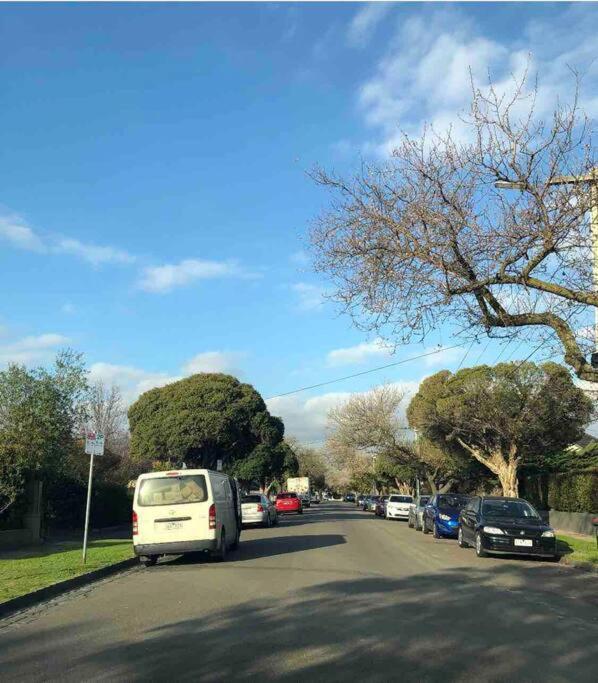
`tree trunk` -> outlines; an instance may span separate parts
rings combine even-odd
[[[457,437],[457,441],[477,460],[486,467],[498,477],[503,490],[503,495],[510,497],[518,497],[518,480],[517,476],[520,459],[516,456],[517,452],[517,444],[511,444],[507,456],[501,450],[497,450],[488,455],[476,448],[470,446]]]
[[[518,480],[517,475],[518,463],[510,460],[497,467],[497,472],[496,472],[503,490],[503,496],[518,497]]]
[[[438,490],[433,476],[428,473],[426,473],[426,479],[430,487],[432,496],[437,494]]]
[[[447,493],[455,482],[455,480],[453,479],[449,479],[445,484],[436,491],[438,493]]]

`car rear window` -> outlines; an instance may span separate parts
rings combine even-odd
[[[243,496],[242,501],[242,503],[261,503],[261,496],[259,495],[249,495],[247,496]]]
[[[138,496],[138,506],[146,506],[175,505],[179,504],[204,502],[208,499],[206,483],[204,475],[181,475],[176,477],[170,476],[142,479]]]
[[[437,508],[448,508],[461,509],[471,500],[471,496],[462,495],[456,494],[447,494],[438,496],[437,501]]]
[[[400,495],[391,495],[389,498],[389,502],[404,503],[409,503],[413,502],[413,500],[412,496]]]
[[[297,494],[295,493],[282,493],[277,495],[277,499],[284,499],[297,498]]]

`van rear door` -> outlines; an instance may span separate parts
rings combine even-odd
[[[137,514],[138,532],[135,540],[137,544],[163,543],[209,539],[214,537],[214,532],[209,530],[209,512],[211,496],[210,483],[205,474],[186,474],[182,472],[168,473],[164,472],[164,476],[143,478],[139,481],[135,509]]]

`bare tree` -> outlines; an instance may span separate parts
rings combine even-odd
[[[86,404],[87,419],[84,428],[102,432],[105,437],[106,447],[122,456],[128,452],[128,431],[126,425],[126,410],[123,403],[120,388],[114,384],[107,388],[100,380],[89,388]]]
[[[598,301],[598,294],[592,276],[590,209],[593,201],[598,225],[598,175],[588,122],[578,107],[578,87],[571,107],[558,103],[547,122],[536,116],[537,86],[527,89],[527,77],[513,83],[513,90],[507,97],[490,84],[484,91],[472,84],[472,105],[466,121],[471,133],[469,142],[459,142],[450,131],[441,135],[428,128],[418,140],[405,135],[387,163],[365,165],[351,180],[317,169],[313,178],[332,192],[332,205],[314,225],[311,236],[316,269],[329,275],[336,285],[335,297],[360,326],[383,334],[398,343],[420,340],[445,321],[458,326],[461,335],[526,336],[540,334],[544,344],[552,343],[564,353],[565,361],[581,379],[598,383],[598,371],[587,359],[593,336],[583,331]],[[496,182],[519,188],[510,192],[496,188]]]

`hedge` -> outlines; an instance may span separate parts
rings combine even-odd
[[[566,512],[575,512],[598,513],[598,471],[579,473],[566,473],[525,477],[521,480],[520,495],[528,500],[540,509],[553,509]]]

